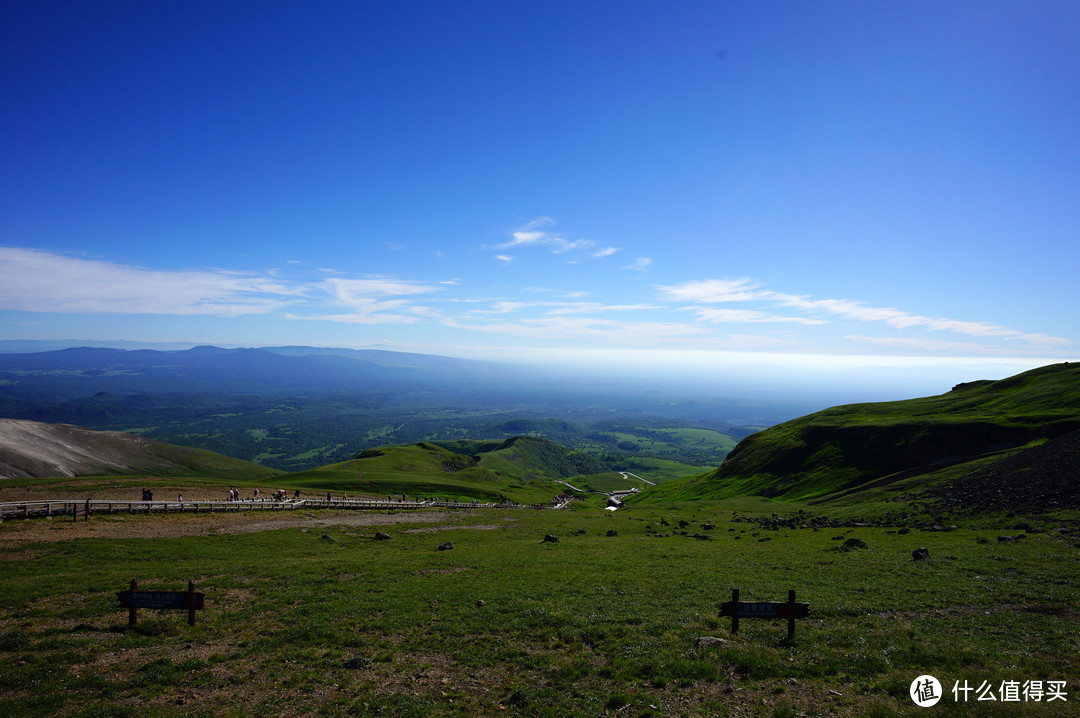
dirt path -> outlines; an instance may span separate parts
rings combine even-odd
[[[350,511],[298,511],[189,515],[116,515],[92,516],[90,520],[74,522],[69,517],[57,517],[7,521],[0,525],[0,546],[10,547],[30,542],[49,541],[62,541],[80,538],[171,538],[187,536],[246,533],[291,528],[322,528],[334,526],[378,526],[435,523],[475,516],[475,512],[455,510],[452,514],[437,510],[390,514],[382,512]]]

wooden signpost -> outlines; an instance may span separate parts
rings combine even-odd
[[[809,603],[796,603],[794,590],[788,591],[788,602],[748,602],[739,600],[740,589],[732,589],[732,601],[723,602],[720,607],[720,616],[730,616],[732,620],[732,633],[738,632],[740,618],[786,618],[788,622],[788,629],[787,640],[794,639],[796,618],[805,618],[809,616]]]
[[[203,609],[205,601],[205,594],[194,590],[194,582],[189,580],[187,591],[140,591],[136,580],[132,579],[129,590],[115,593],[122,608],[129,608],[129,625],[135,625],[137,621],[137,608],[188,610],[188,625],[195,625],[195,611]]]

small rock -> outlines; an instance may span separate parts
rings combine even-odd
[[[452,542],[446,542],[441,544],[440,544],[437,550],[442,551],[451,550],[455,548]]]
[[[722,646],[728,643],[727,639],[709,636],[703,636],[696,639],[695,644],[695,648],[699,650],[712,646]]]
[[[327,534],[323,534],[319,540],[328,543],[339,543],[339,541],[333,537]]]
[[[609,530],[605,533],[607,537],[612,537],[617,536],[617,531],[615,530]]]
[[[383,541],[388,540],[392,537],[384,532],[376,532],[374,536],[375,540]]]
[[[988,543],[988,539],[984,537],[979,537],[976,539],[976,543],[980,544],[984,544]]]
[[[475,605],[478,607],[482,607],[486,605],[484,600],[477,600]]]
[[[574,535],[585,535],[589,532],[584,528],[577,528],[579,529],[575,529],[572,533]]]
[[[831,538],[832,541],[840,541],[844,540],[844,536],[840,535],[836,535]]]
[[[1017,538],[1013,536],[1002,535],[1004,536],[998,536],[997,539],[998,542],[1013,542],[1017,540]]]
[[[841,550],[848,551],[856,549],[867,549],[868,546],[864,540],[853,537],[846,540],[841,546]]]
[[[905,527],[900,529],[896,532],[900,535],[905,535],[910,533],[910,529]]]
[[[544,536],[542,542],[558,543],[559,539],[557,536],[550,534]]]
[[[920,547],[912,552],[912,556],[913,560],[918,561],[930,558],[930,553],[928,548],[924,547]]]
[[[369,658],[358,656],[354,656],[344,661],[342,665],[346,668],[358,670],[365,670],[371,668],[373,662]]]

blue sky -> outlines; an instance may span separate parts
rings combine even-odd
[[[145,2],[6,3],[0,10],[0,218],[0,336],[11,339],[66,339],[266,345],[381,346],[431,353],[611,366],[627,363],[668,367],[826,367],[836,376],[875,367],[942,367],[964,376],[1080,358],[1078,229],[1080,225],[1080,4],[1040,2],[556,2]]]

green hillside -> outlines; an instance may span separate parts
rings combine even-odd
[[[714,499],[750,495],[805,500],[849,490],[906,479],[992,456],[1015,453],[1017,449],[1065,434],[1080,427],[1080,363],[1045,366],[1001,381],[979,381],[958,385],[945,394],[911,400],[838,406],[783,423],[743,439],[717,470],[701,476],[674,482],[649,494],[689,499]]]
[[[386,446],[361,452],[355,459],[281,477],[290,486],[334,491],[354,495],[389,495],[400,494],[494,501],[506,499],[522,503],[542,502],[566,490],[554,480],[607,471],[607,467],[594,459],[546,440],[533,437],[514,437],[501,442],[461,441]]]

